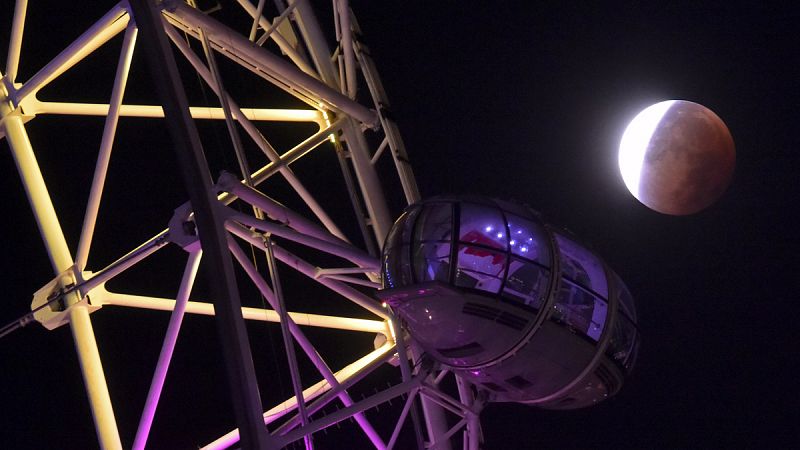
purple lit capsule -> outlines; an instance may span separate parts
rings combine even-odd
[[[430,357],[447,366],[455,373],[491,394],[491,401],[526,403],[549,409],[573,409],[592,405],[616,393],[623,383],[635,359],[638,343],[633,302],[621,281],[597,256],[553,227],[547,227],[534,212],[523,206],[492,199],[447,197],[415,204],[395,224],[384,247],[382,274],[385,288],[377,293],[378,298],[386,302],[403,322],[405,330]],[[405,230],[414,230],[414,237],[409,238]]]

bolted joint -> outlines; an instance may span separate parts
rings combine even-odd
[[[179,246],[190,253],[199,250],[201,246],[198,232],[189,203],[187,203],[177,208],[169,222],[169,226],[168,240],[173,243]]]
[[[82,304],[86,305],[90,313],[100,308],[100,306],[93,306],[88,301],[88,296],[82,298],[74,271],[72,267],[60,274],[44,286],[34,293],[31,308],[33,312],[33,318],[50,331],[69,322],[69,316],[70,308],[77,304]]]

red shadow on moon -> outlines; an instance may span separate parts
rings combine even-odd
[[[648,144],[641,170],[638,199],[647,206],[659,212],[672,215],[686,215],[695,213],[708,207],[722,195],[731,180],[735,164],[734,142],[726,125],[713,111],[699,104],[686,101],[676,101],[665,114],[656,128]]]

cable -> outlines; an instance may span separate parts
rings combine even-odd
[[[67,295],[76,290],[74,286],[73,288],[63,291],[50,300],[11,322],[0,328],[0,338],[2,338],[18,329],[26,326],[32,322],[36,321],[35,317],[35,313],[54,303],[63,299]]]

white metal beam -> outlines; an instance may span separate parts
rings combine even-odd
[[[323,315],[289,311],[289,316],[297,325],[352,331],[382,334],[390,339],[391,335],[387,323],[383,321],[346,317]],[[94,295],[90,298],[92,306],[103,306],[107,305],[164,311],[172,311],[175,307],[176,301],[172,299],[111,292],[103,290],[104,291],[93,291]],[[261,321],[277,323],[280,319],[276,311],[269,309],[242,307],[242,315],[247,320]],[[185,313],[212,316],[214,312],[213,304],[205,302],[187,301]]]
[[[129,24],[125,34],[122,49],[120,53],[114,84],[111,96],[109,112],[106,118],[89,196],[85,212],[82,228],[75,259],[76,271],[79,273],[85,269],[93,236],[111,155],[115,135],[119,118],[119,112],[126,86],[136,40],[137,30],[135,26]]]
[[[126,28],[130,18],[120,2],[57,56],[18,89],[14,99],[17,105],[29,95],[38,91]]]
[[[21,117],[10,100],[4,84],[0,83],[0,126],[3,130],[10,147],[46,248],[55,274],[59,275],[71,269],[74,264],[57,216]],[[70,325],[84,380],[100,444],[105,449],[122,449],[108,390],[87,307],[84,303],[76,303],[79,299],[74,295],[68,301]]]
[[[165,9],[164,14],[168,21],[194,37],[198,37],[197,29],[202,28],[211,42],[220,53],[236,61],[248,61],[247,67],[266,77],[279,81],[276,85],[285,89],[293,95],[317,105],[321,102],[330,109],[343,112],[370,127],[378,123],[377,114],[300,70],[295,66],[281,58],[255,45],[242,36],[210,18],[193,8],[180,2],[169,2],[169,9]]]
[[[48,114],[67,115],[108,116],[110,109],[110,105],[106,104],[67,102],[59,102],[39,101],[33,96],[28,96],[21,106],[26,115]],[[241,108],[242,115],[252,121],[301,122],[316,123],[321,129],[326,126],[322,113],[316,110],[298,109]],[[164,118],[164,113],[162,107],[157,105],[148,105],[122,104],[119,109],[119,115],[123,117],[158,118]],[[205,119],[224,120],[223,108],[196,106],[190,108],[190,115],[196,119]]]
[[[6,75],[12,85],[16,78],[19,64],[23,33],[27,8],[27,0],[16,0],[7,55],[6,68]]]

